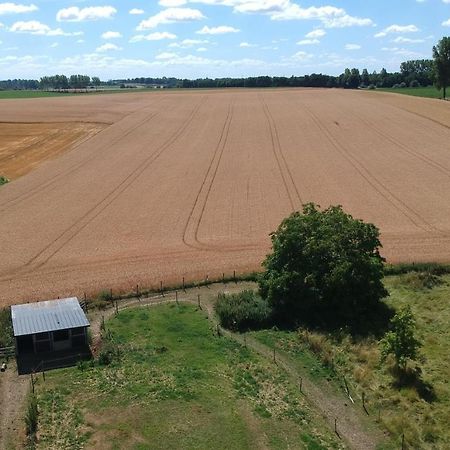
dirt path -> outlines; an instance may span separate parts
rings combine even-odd
[[[29,391],[30,385],[29,377],[25,376],[18,376],[15,364],[11,362],[8,366],[5,372],[0,373],[0,449],[13,449],[17,447],[18,436],[23,435],[23,409],[26,396]]]

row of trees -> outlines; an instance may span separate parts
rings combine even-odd
[[[89,86],[93,86],[97,87],[101,85],[100,77],[92,77],[85,75],[72,75],[68,77],[64,75],[55,75],[53,76],[45,76],[40,79],[39,83],[39,87],[42,89],[84,89]]]

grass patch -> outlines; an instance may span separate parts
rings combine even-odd
[[[61,97],[85,95],[92,95],[107,94],[123,92],[129,92],[129,90],[111,89],[107,89],[103,90],[90,90],[86,92],[59,92],[36,90],[0,90],[0,99],[18,99],[31,98],[54,97]]]
[[[47,372],[45,384],[40,378],[36,387],[39,409],[38,448],[80,448],[84,445],[95,447],[146,449],[179,448],[222,448],[245,449],[263,446],[270,448],[300,448],[323,449],[342,448],[334,435],[326,429],[322,420],[311,411],[295,385],[281,369],[230,339],[218,336],[203,312],[188,304],[172,304],[124,311],[106,324],[105,335],[114,355],[106,365],[95,362],[81,364],[77,367]]]
[[[433,86],[427,86],[429,87],[403,88],[379,88],[375,89],[378,91],[402,94],[406,95],[422,97],[431,98],[435,98],[437,99],[442,98],[443,94],[442,90],[438,90]]]
[[[394,367],[393,360],[381,365],[378,338],[371,336],[354,338],[343,330],[327,334],[319,331],[302,329],[295,331],[264,330],[252,333],[259,341],[271,346],[276,346],[287,354],[298,367],[310,371],[312,377],[326,378],[345,392],[344,376],[356,405],[361,407],[363,392],[365,396],[367,409],[373,420],[378,421],[391,433],[392,441],[386,448],[397,448],[399,440],[404,433],[409,448],[424,449],[450,448],[450,430],[447,425],[450,414],[450,361],[447,356],[450,339],[450,275],[436,276],[426,272],[415,272],[386,277],[384,282],[391,295],[385,302],[396,310],[409,303],[417,322],[417,335],[423,343],[421,350],[424,359],[418,364],[409,364],[407,371],[408,382],[398,384],[392,375]]]
[[[11,317],[11,312],[10,308],[4,308],[0,310],[0,347],[8,347],[13,345],[14,343],[12,324]]]

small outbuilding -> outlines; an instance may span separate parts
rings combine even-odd
[[[86,348],[88,343],[87,330],[90,324],[76,297],[62,299],[43,301],[35,303],[24,304],[11,306],[11,313],[16,352],[17,356],[37,354],[48,354],[52,352],[71,351]]]

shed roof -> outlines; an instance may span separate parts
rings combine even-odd
[[[11,306],[11,312],[14,334],[15,337],[24,335],[28,335],[37,333],[89,326],[89,322],[76,297],[45,301]]]

